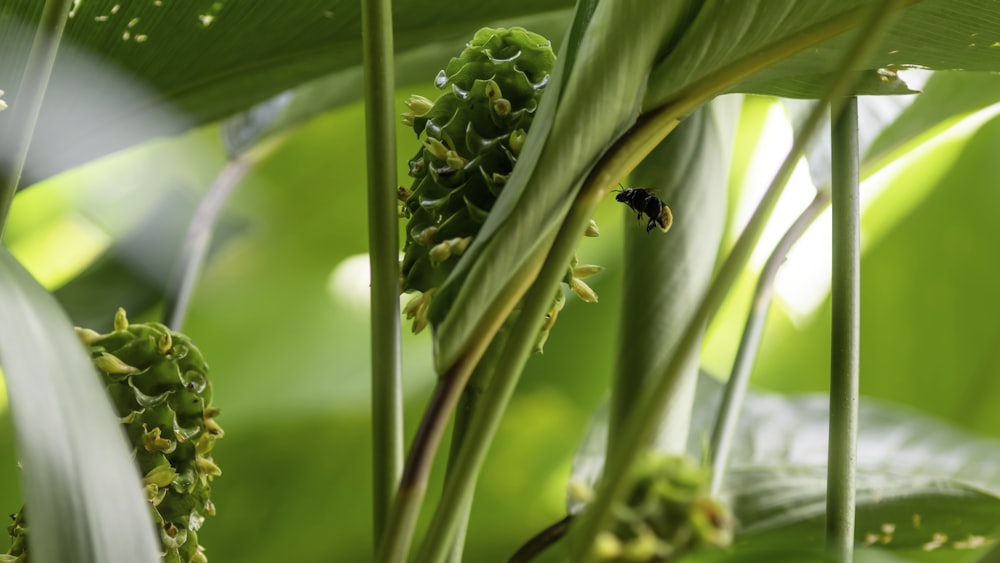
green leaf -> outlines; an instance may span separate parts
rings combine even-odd
[[[644,107],[655,107],[670,100],[693,83],[717,73],[736,73],[751,69],[752,61],[763,52],[781,45],[782,60],[730,87],[729,91],[815,98],[823,92],[839,53],[853,40],[853,33],[841,33],[854,27],[869,0],[809,2],[759,0],[706,3],[677,47],[662,60],[652,74]],[[859,63],[856,68],[868,71],[870,78],[877,69],[895,70],[912,67],[946,70],[958,69],[980,71],[1000,71],[995,31],[1000,23],[1000,6],[989,0],[922,0],[903,10],[894,25],[869,60]],[[859,85],[858,94],[901,93],[900,86],[889,74],[885,81],[868,79]],[[817,37],[827,40],[814,44]]]
[[[65,316],[51,296],[39,286],[6,250],[0,251],[0,362],[3,366],[22,467],[33,561],[52,563],[68,561],[102,563],[111,561],[158,562],[159,542],[154,536],[149,510],[143,497],[139,476],[108,398],[82,346]]]
[[[935,72],[921,89],[921,93],[904,110],[902,114],[880,133],[868,149],[865,160],[872,162],[885,158],[911,140],[915,139],[959,117],[994,104],[1000,97],[1000,75],[994,73],[949,71],[945,72]]]
[[[550,88],[560,90],[555,102],[551,92],[543,102],[516,170],[479,234],[433,302],[429,316],[435,326],[438,369],[446,370],[498,315],[503,314],[522,293],[536,272],[583,179],[615,139],[634,122],[638,108],[634,93],[644,88],[642,76],[650,75],[643,108],[665,107],[682,114],[716,95],[735,88],[748,77],[799,52],[815,59],[816,45],[856,26],[864,14],[865,2],[850,4],[846,10],[841,3],[806,4],[786,2],[721,2],[683,6],[676,4],[625,9],[617,5],[612,16],[603,11],[607,4],[599,4],[576,57],[563,55]],[[944,68],[950,65],[1000,65],[1000,59],[966,54],[967,47],[959,49],[949,31],[906,54],[906,62]],[[953,14],[941,0],[932,0],[934,8],[906,14],[900,21],[916,20],[925,31],[930,22],[956,24],[966,33],[973,29],[986,33],[994,14],[1000,14],[1000,6],[967,0],[967,9],[980,8],[981,17],[969,13]],[[916,42],[898,23],[892,36],[908,49]],[[832,51],[824,49],[824,65],[810,67],[828,69]],[[786,77],[795,73],[768,74],[771,78]]]
[[[34,180],[135,143],[229,116],[290,88],[325,75],[358,66],[360,59],[360,10],[356,3],[327,0],[297,0],[293,2],[260,2],[253,0],[229,0],[196,4],[169,1],[125,2],[118,0],[87,0],[77,3],[67,26],[59,57],[29,159],[29,175]],[[431,9],[424,1],[408,0],[394,3],[396,51],[404,53],[438,41],[467,36],[470,31],[487,22],[569,7],[569,0],[513,0],[501,3],[437,2]],[[16,110],[18,100],[12,98],[42,4],[34,0],[7,0],[0,5],[0,84],[7,93],[8,113]]]
[[[363,70],[359,64],[319,78],[282,94],[226,121],[223,127],[223,133],[228,145],[246,147],[249,141],[256,141],[283,131],[338,106],[362,99],[361,79]],[[452,57],[461,52],[469,35],[455,37],[401,53],[395,59],[395,83],[397,91],[403,91],[408,87],[431,86],[438,71],[443,68]],[[568,25],[571,13],[568,9],[524,16],[515,19],[494,23],[490,27],[505,27],[520,26],[550,39],[556,50]]]

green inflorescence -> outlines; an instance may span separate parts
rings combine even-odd
[[[522,28],[515,27],[507,29],[483,28],[477,32],[460,55],[452,59],[435,81],[437,87],[446,91],[435,101],[412,95],[407,102],[409,111],[402,116],[418,135],[424,135],[423,146],[409,162],[409,174],[414,178],[411,190],[401,188],[399,196],[403,203],[401,214],[407,219],[401,286],[402,292],[421,292],[406,306],[407,317],[414,319],[413,329],[415,333],[427,326],[426,313],[436,289],[442,285],[481,228],[516,164],[555,63],[555,55],[548,40]],[[578,295],[596,298],[591,289],[573,275],[573,266],[568,269],[568,280],[576,280],[571,286]],[[563,302],[561,293],[556,296],[539,343],[543,341]]]
[[[709,495],[710,475],[709,469],[697,465],[687,457],[651,454],[638,471],[636,479],[626,500],[614,508],[614,523],[610,529],[598,535],[594,546],[596,558],[603,561],[627,562],[674,561],[701,548],[728,546],[732,538],[733,520],[727,508]]]
[[[222,473],[210,455],[215,441],[223,436],[223,430],[215,420],[220,410],[211,406],[212,388],[207,376],[208,367],[200,351],[187,336],[170,330],[160,323],[129,324],[124,309],[119,309],[115,317],[114,330],[106,335],[86,329],[77,329],[99,372],[133,449],[133,453],[160,537],[164,563],[207,563],[203,547],[199,544],[197,534],[206,516],[215,514],[215,508],[210,499],[210,481]],[[13,544],[3,562],[28,562],[28,533],[23,508],[9,528]]]

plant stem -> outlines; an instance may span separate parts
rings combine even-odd
[[[518,549],[513,556],[509,559],[508,563],[527,563],[539,555],[546,549],[565,536],[574,517],[573,515],[568,515],[548,526],[530,539]]]
[[[436,562],[442,559],[456,528],[460,512],[473,490],[487,452],[521,373],[522,368],[534,345],[556,287],[565,274],[565,268],[597,205],[611,188],[640,162],[678,124],[676,105],[646,116],[608,152],[588,177],[559,231],[541,270],[524,299],[521,311],[511,330],[510,337],[485,394],[488,398],[476,412],[465,438],[467,446],[463,447],[455,465],[454,476],[445,483],[441,498],[418,556],[420,562]]]
[[[0,144],[0,240],[3,234],[15,193],[19,184],[37,121],[65,27],[72,0],[46,0],[17,94],[7,111],[13,112],[8,132]]]
[[[830,417],[826,529],[827,547],[838,561],[848,562],[853,559],[855,516],[855,492],[858,415],[860,326],[860,218],[858,120],[857,97],[850,97],[839,116],[833,112],[832,147],[832,221],[833,225],[832,284],[831,290],[832,308]]]
[[[571,536],[570,561],[588,560],[593,539],[610,518],[611,506],[627,492],[633,465],[645,448],[656,427],[656,423],[666,401],[671,396],[682,368],[697,352],[696,348],[701,332],[722,302],[749,258],[779,197],[806,145],[818,129],[826,104],[833,105],[835,112],[853,87],[858,75],[850,70],[855,61],[864,60],[876,45],[887,25],[890,16],[900,4],[891,0],[883,0],[870,14],[856,41],[842,59],[829,90],[803,126],[801,136],[795,139],[791,149],[746,227],[699,305],[697,312],[686,327],[675,354],[661,371],[663,375],[632,413],[626,424],[619,455],[608,461],[594,501],[587,507]]]
[[[178,331],[182,329],[187,311],[210,245],[218,216],[236,187],[250,168],[251,162],[246,156],[239,156],[227,162],[198,204],[193,216],[184,240],[182,251],[168,286],[164,300],[162,320],[171,330]]]
[[[392,13],[390,0],[362,0],[362,17],[366,112],[366,143],[368,186],[368,230],[371,276],[371,300],[372,422],[374,543],[378,546],[401,474],[403,462],[403,429],[400,350],[399,257],[394,97]]]
[[[495,367],[507,341],[509,326],[505,324],[505,328],[500,329],[473,371],[463,390],[455,411],[448,462],[445,475],[445,483],[452,479],[455,465],[462,449],[468,443],[465,439],[469,427],[487,386],[493,375]],[[458,517],[458,523],[448,556],[448,562],[461,563],[465,539],[473,498],[471,493]]]
[[[738,419],[746,393],[750,374],[759,346],[764,324],[772,298],[775,278],[789,251],[830,202],[830,189],[818,190],[814,199],[789,228],[770,255],[761,272],[752,300],[750,309],[729,380],[726,385],[723,397],[712,432],[709,454],[712,466],[711,494],[716,497],[720,492]]]

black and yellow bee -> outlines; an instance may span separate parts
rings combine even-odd
[[[672,214],[670,208],[649,189],[641,188],[625,188],[617,190],[616,201],[624,203],[637,213],[637,219],[641,219],[644,212],[649,218],[645,232],[651,231],[654,226],[658,226],[662,232],[667,232],[672,224]]]

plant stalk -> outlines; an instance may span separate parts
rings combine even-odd
[[[789,251],[830,202],[831,194],[829,188],[818,191],[812,202],[800,215],[786,232],[769,257],[762,270],[753,296],[750,309],[729,380],[726,385],[722,400],[713,429],[710,443],[709,456],[712,468],[711,494],[716,497],[720,493],[739,415],[745,398],[750,375],[759,346],[764,325],[772,298],[775,278]]]
[[[60,43],[73,0],[46,0],[17,94],[7,111],[13,113],[7,134],[0,144],[0,241],[3,235],[10,210],[24,168],[34,131],[41,109]]]
[[[857,97],[850,97],[840,115],[832,112],[832,211],[833,237],[831,297],[832,303],[830,419],[826,527],[827,548],[838,561],[848,562],[853,560],[855,517],[855,493],[858,416],[860,328],[860,214],[858,120]]]
[[[521,311],[511,331],[510,338],[485,393],[487,398],[475,414],[465,439],[468,445],[463,448],[456,462],[453,475],[446,483],[417,560],[423,562],[437,562],[442,560],[458,525],[458,518],[473,490],[487,452],[518,381],[524,364],[534,345],[555,289],[565,274],[565,268],[597,205],[608,191],[641,161],[678,124],[675,105],[645,117],[602,159],[589,176],[559,231],[541,270],[524,299]]]
[[[193,216],[184,240],[182,252],[168,286],[164,300],[162,320],[171,330],[181,331],[192,297],[209,249],[218,216],[236,187],[250,168],[252,162],[245,156],[238,156],[227,162],[198,204]]]
[[[612,505],[627,492],[633,467],[648,443],[665,402],[671,396],[682,368],[697,352],[696,348],[701,332],[717,310],[748,260],[784,187],[808,143],[818,130],[825,106],[830,105],[837,111],[853,87],[858,75],[850,70],[855,61],[866,60],[887,27],[890,16],[901,3],[893,0],[885,0],[872,10],[856,41],[842,59],[830,88],[804,125],[801,136],[795,139],[791,149],[743,232],[699,305],[698,310],[686,328],[674,355],[660,372],[662,376],[633,412],[626,423],[619,455],[608,461],[594,501],[586,508],[575,530],[571,532],[570,561],[584,561],[590,557],[592,541],[609,520]]]
[[[394,96],[392,10],[390,0],[362,0],[362,18],[366,112],[366,143],[368,190],[368,230],[371,276],[371,304],[372,420],[374,545],[379,545],[403,466],[403,429],[400,345],[401,335],[397,191]]]
[[[448,461],[445,476],[445,483],[452,479],[455,465],[462,449],[467,443],[465,437],[474,415],[478,409],[485,390],[494,372],[495,367],[506,342],[509,331],[502,327],[476,366],[464,388],[455,411]],[[466,533],[472,505],[472,495],[470,495],[460,512],[458,524],[448,556],[449,563],[461,563]]]

